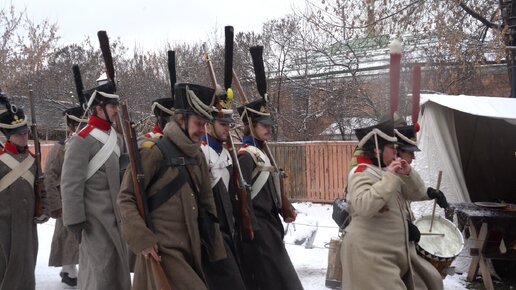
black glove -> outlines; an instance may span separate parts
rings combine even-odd
[[[408,237],[409,241],[414,241],[412,242],[418,243],[420,239],[420,232],[416,225],[415,225],[409,220],[407,220],[408,224]]]
[[[348,205],[344,199],[338,198],[334,201],[333,206],[333,210],[332,217],[333,219],[341,229],[345,228],[349,223],[349,219],[350,215],[349,214]]]
[[[446,208],[448,207],[448,203],[445,196],[442,191],[429,187],[427,190],[427,194],[430,199],[435,199],[438,205],[442,208]]]
[[[82,237],[82,231],[84,230],[85,226],[85,222],[80,222],[82,223],[74,224],[67,226],[68,230],[74,234],[76,239],[79,242],[77,243],[81,243]]]

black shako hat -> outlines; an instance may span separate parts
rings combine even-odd
[[[115,83],[108,79],[104,72],[97,80],[97,86],[93,88],[84,91],[83,93],[86,99],[88,99],[88,108],[92,108],[94,106],[99,105],[103,106],[111,103],[112,104],[118,105],[119,101],[119,96],[114,94],[116,91],[116,87]]]
[[[273,126],[273,122],[271,118],[270,111],[268,110],[266,101],[262,98],[257,100],[249,103],[238,108],[237,109],[241,119],[245,125],[249,125],[249,118],[254,122],[263,123],[261,124]]]
[[[73,107],[65,110],[63,113],[64,117],[65,117],[67,126],[72,127],[74,127],[80,123],[86,123],[88,122],[87,118],[89,117],[85,114],[85,110],[80,106],[76,106],[78,107]]]
[[[367,127],[355,129],[355,134],[359,142],[358,147],[365,150],[371,150],[375,148],[375,134],[378,141],[379,149],[385,145],[391,143],[398,143],[394,133],[394,123],[392,119],[388,119],[375,125]]]
[[[417,146],[417,142],[416,133],[415,129],[413,125],[408,125],[406,126],[398,127],[393,130],[395,130],[395,134],[397,138],[399,143],[398,148],[405,151],[412,151],[410,152],[420,151],[420,150]]]
[[[175,112],[185,114],[195,114],[208,121],[212,121],[214,108],[213,106],[215,94],[215,90],[211,88],[189,83],[177,83],[174,88],[174,100]]]
[[[173,99],[169,97],[164,97],[166,98],[161,98],[157,99],[152,102],[152,106],[151,108],[156,118],[163,117],[167,118],[168,117],[173,115],[174,113],[174,99]]]
[[[17,107],[12,105],[5,111],[0,114],[0,130],[8,139],[11,135],[28,132],[29,130],[23,109]]]

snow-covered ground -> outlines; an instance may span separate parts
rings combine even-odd
[[[321,290],[326,289],[325,284],[328,255],[328,244],[331,238],[338,236],[338,228],[331,218],[332,210],[331,205],[304,203],[298,203],[294,205],[298,211],[298,217],[295,224],[288,225],[285,241],[291,259],[306,290]],[[59,272],[61,268],[47,267],[54,226],[54,219],[46,223],[38,226],[39,242],[39,249],[36,273],[37,290],[48,290],[71,289],[60,282]],[[459,290],[466,289],[465,270],[469,262],[466,254],[460,254],[451,266],[455,266],[456,271],[465,274],[448,275],[444,281],[445,290]],[[429,203],[418,203],[412,206],[417,217],[428,213]],[[306,247],[311,237],[313,238],[312,248]],[[315,239],[312,234],[316,228]]]

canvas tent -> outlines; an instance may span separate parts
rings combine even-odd
[[[459,95],[422,94],[419,121],[421,129],[418,134],[418,140],[421,151],[416,154],[415,168],[430,186],[436,186],[437,172],[443,170],[443,176],[441,188],[450,202],[501,201],[516,203],[516,99],[512,98],[482,97]]]

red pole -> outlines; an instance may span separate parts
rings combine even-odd
[[[412,69],[412,116],[411,114],[412,119],[412,123],[416,130],[417,131],[419,131],[419,126],[417,122],[418,120],[418,116],[420,108],[420,95],[421,83],[420,85],[421,79],[421,67],[418,65],[414,65]]]
[[[392,116],[396,112],[398,108],[399,98],[400,74],[401,65],[400,67],[401,58],[401,44],[399,40],[396,39],[391,42],[390,47],[390,68],[389,72],[390,80],[390,112]]]

